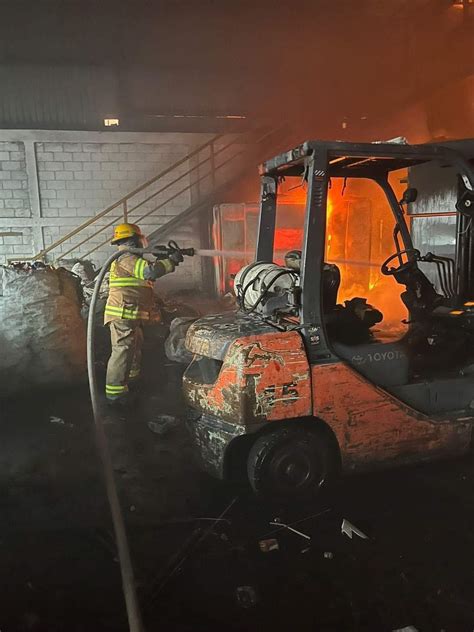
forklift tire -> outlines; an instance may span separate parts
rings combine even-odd
[[[314,498],[326,485],[335,469],[335,458],[327,437],[321,432],[304,428],[286,427],[260,436],[255,442],[250,450],[247,461],[247,471],[248,479],[253,490],[258,495],[266,498],[295,499]]]

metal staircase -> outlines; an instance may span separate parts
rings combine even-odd
[[[216,135],[155,176],[95,215],[36,254],[32,259],[46,261],[56,261],[70,257],[85,259],[108,244],[111,227],[118,222],[127,221],[139,223],[153,215],[154,223],[160,224],[148,237],[152,243],[192,216],[212,207],[230,187],[247,175],[256,174],[257,164],[283,148],[288,140],[288,131],[282,128],[278,130],[257,130],[238,135]],[[185,194],[190,202],[184,210],[170,218],[166,209]]]

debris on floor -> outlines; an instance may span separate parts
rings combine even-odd
[[[148,422],[148,428],[154,433],[163,436],[167,434],[172,430],[176,428],[180,424],[180,420],[173,416],[169,415],[160,415],[156,417],[156,419]]]
[[[236,589],[236,599],[239,605],[243,608],[249,608],[254,606],[258,602],[258,598],[256,590],[251,586],[241,586]]]
[[[151,438],[147,423],[160,408],[182,420],[183,410],[167,407],[171,398],[163,396],[151,410],[135,411],[107,426],[117,481],[133,549],[139,593],[147,629],[255,632],[267,626],[275,631],[292,629],[297,611],[299,632],[322,630],[395,630],[399,631],[473,629],[471,535],[464,529],[452,536],[454,523],[467,523],[472,517],[472,485],[458,485],[462,475],[473,481],[472,460],[433,464],[404,472],[397,471],[351,479],[329,499],[291,505],[258,501],[244,490],[219,484],[199,472],[191,457],[183,422],[164,440]],[[86,392],[70,391],[60,399],[45,395],[42,401],[9,403],[2,415],[1,475],[6,482],[0,502],[5,525],[1,540],[3,579],[0,586],[3,606],[1,629],[61,632],[54,624],[58,610],[75,616],[77,632],[89,631],[91,613],[105,632],[120,632],[126,628],[117,606],[122,600],[116,547],[92,445]],[[24,621],[24,613],[36,613],[39,620]],[[110,586],[110,598],[103,598],[102,586]],[[65,446],[69,452],[65,460],[57,450]],[[50,431],[45,431],[36,418],[44,419]],[[79,604],[86,602],[91,604],[85,613]],[[441,503],[431,503],[435,491]],[[357,526],[343,517],[350,514]],[[38,548],[39,523],[42,529]],[[65,430],[70,423],[76,430]]]
[[[346,534],[351,540],[354,534],[363,539],[368,539],[368,536],[365,534],[346,519],[344,518],[341,525],[341,534]]]
[[[49,422],[53,424],[66,425],[66,422],[62,418],[55,416],[50,416],[49,421]]]
[[[275,550],[279,550],[279,544],[277,539],[270,538],[272,539],[261,540],[259,543],[260,550],[264,553],[267,553]]]
[[[275,520],[270,522],[271,525],[279,526],[292,532],[308,540],[312,540],[310,536],[298,530],[297,530],[291,526],[282,522],[281,522],[279,518],[275,518]]]

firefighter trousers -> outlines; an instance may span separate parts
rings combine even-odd
[[[122,319],[114,320],[109,323],[110,330],[112,351],[107,365],[106,382],[106,397],[110,400],[117,400],[127,396],[130,382],[137,380],[140,374],[141,360],[143,340],[143,330],[141,322],[136,320]]]

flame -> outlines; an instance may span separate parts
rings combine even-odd
[[[337,264],[341,272],[341,284],[338,295],[339,304],[357,296],[367,298],[368,302],[384,313],[383,325],[399,324],[408,315],[399,296],[403,289],[392,277],[384,277],[380,271],[380,265],[395,249],[392,235],[394,224],[392,212],[382,190],[371,180],[349,179],[346,184],[339,179],[333,179],[327,201],[326,260]],[[307,193],[306,187],[294,178],[288,178],[281,183],[279,190],[274,250],[276,263],[283,264],[285,251],[302,248],[304,217]],[[254,252],[256,239],[255,222],[256,208],[238,205],[222,216],[222,239],[213,239],[218,249],[242,250],[242,258],[228,259],[221,263],[224,272],[223,289],[227,290],[231,288],[230,276],[253,258],[249,253]],[[391,179],[396,194],[401,196],[402,188],[400,181],[405,173]],[[237,242],[229,236],[240,222],[242,226]]]
[[[331,219],[333,215],[334,209],[334,201],[330,190],[329,193],[327,201],[327,221],[329,222]],[[329,234],[328,237],[330,236]]]
[[[344,189],[344,182],[338,179],[333,181],[328,199],[327,220],[326,260],[335,262],[339,266],[341,273],[341,284],[338,295],[338,302],[341,303],[357,296],[366,298],[369,303],[384,313],[384,325],[400,324],[408,315],[400,298],[400,294],[403,290],[392,277],[386,277],[381,274],[380,265],[395,249],[393,238],[394,221],[392,212],[384,193],[380,187],[370,180],[354,179],[348,180]],[[401,196],[400,174],[397,179],[393,178],[392,185]]]

